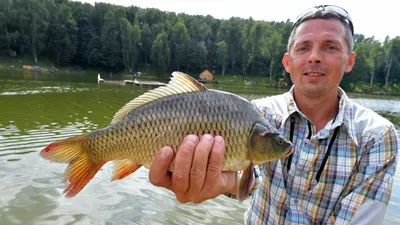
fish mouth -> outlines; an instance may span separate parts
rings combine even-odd
[[[284,158],[288,157],[290,155],[294,152],[294,147],[290,146],[286,149],[288,150],[287,153],[282,157]]]

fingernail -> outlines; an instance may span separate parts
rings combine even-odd
[[[224,139],[220,136],[216,136],[215,138],[215,142],[219,143],[217,144],[222,144],[224,141]]]
[[[168,148],[164,147],[161,149],[161,155],[159,155],[163,158],[168,158],[170,155],[171,154]]]
[[[202,137],[203,140],[207,141],[211,141],[213,137],[209,134],[204,134]]]
[[[193,135],[189,135],[186,137],[186,141],[191,143],[192,144],[196,144],[197,140],[197,136]]]

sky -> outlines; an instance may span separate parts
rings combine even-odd
[[[328,0],[324,1],[318,0],[274,0],[270,1],[266,0],[74,0],[93,4],[96,2],[105,2],[117,5],[129,6],[133,5],[142,8],[157,8],[163,11],[182,13],[182,12],[191,15],[209,15],[219,19],[228,19],[233,16],[236,17],[247,18],[251,17],[256,20],[271,21],[285,21],[289,19],[294,22],[297,16],[306,9],[317,5],[326,4],[339,5],[348,11],[353,21],[355,33],[362,34],[366,37],[370,37],[374,36],[377,40],[383,41],[388,34],[391,39],[400,35],[400,12],[394,3],[398,0],[366,0],[362,1],[350,0]]]

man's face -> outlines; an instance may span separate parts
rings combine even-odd
[[[293,44],[290,48],[288,53],[285,54],[282,61],[286,71],[290,74],[292,80],[295,85],[295,95],[314,96],[321,96],[335,92],[337,95],[337,88],[343,76],[344,72],[350,72],[353,66],[355,59],[355,52],[349,53],[345,38],[345,26],[339,21],[335,19],[311,19],[299,25]]]

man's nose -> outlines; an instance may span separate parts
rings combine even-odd
[[[314,48],[313,48],[310,53],[308,61],[310,62],[308,63],[319,63],[321,62],[320,51],[318,49]]]

